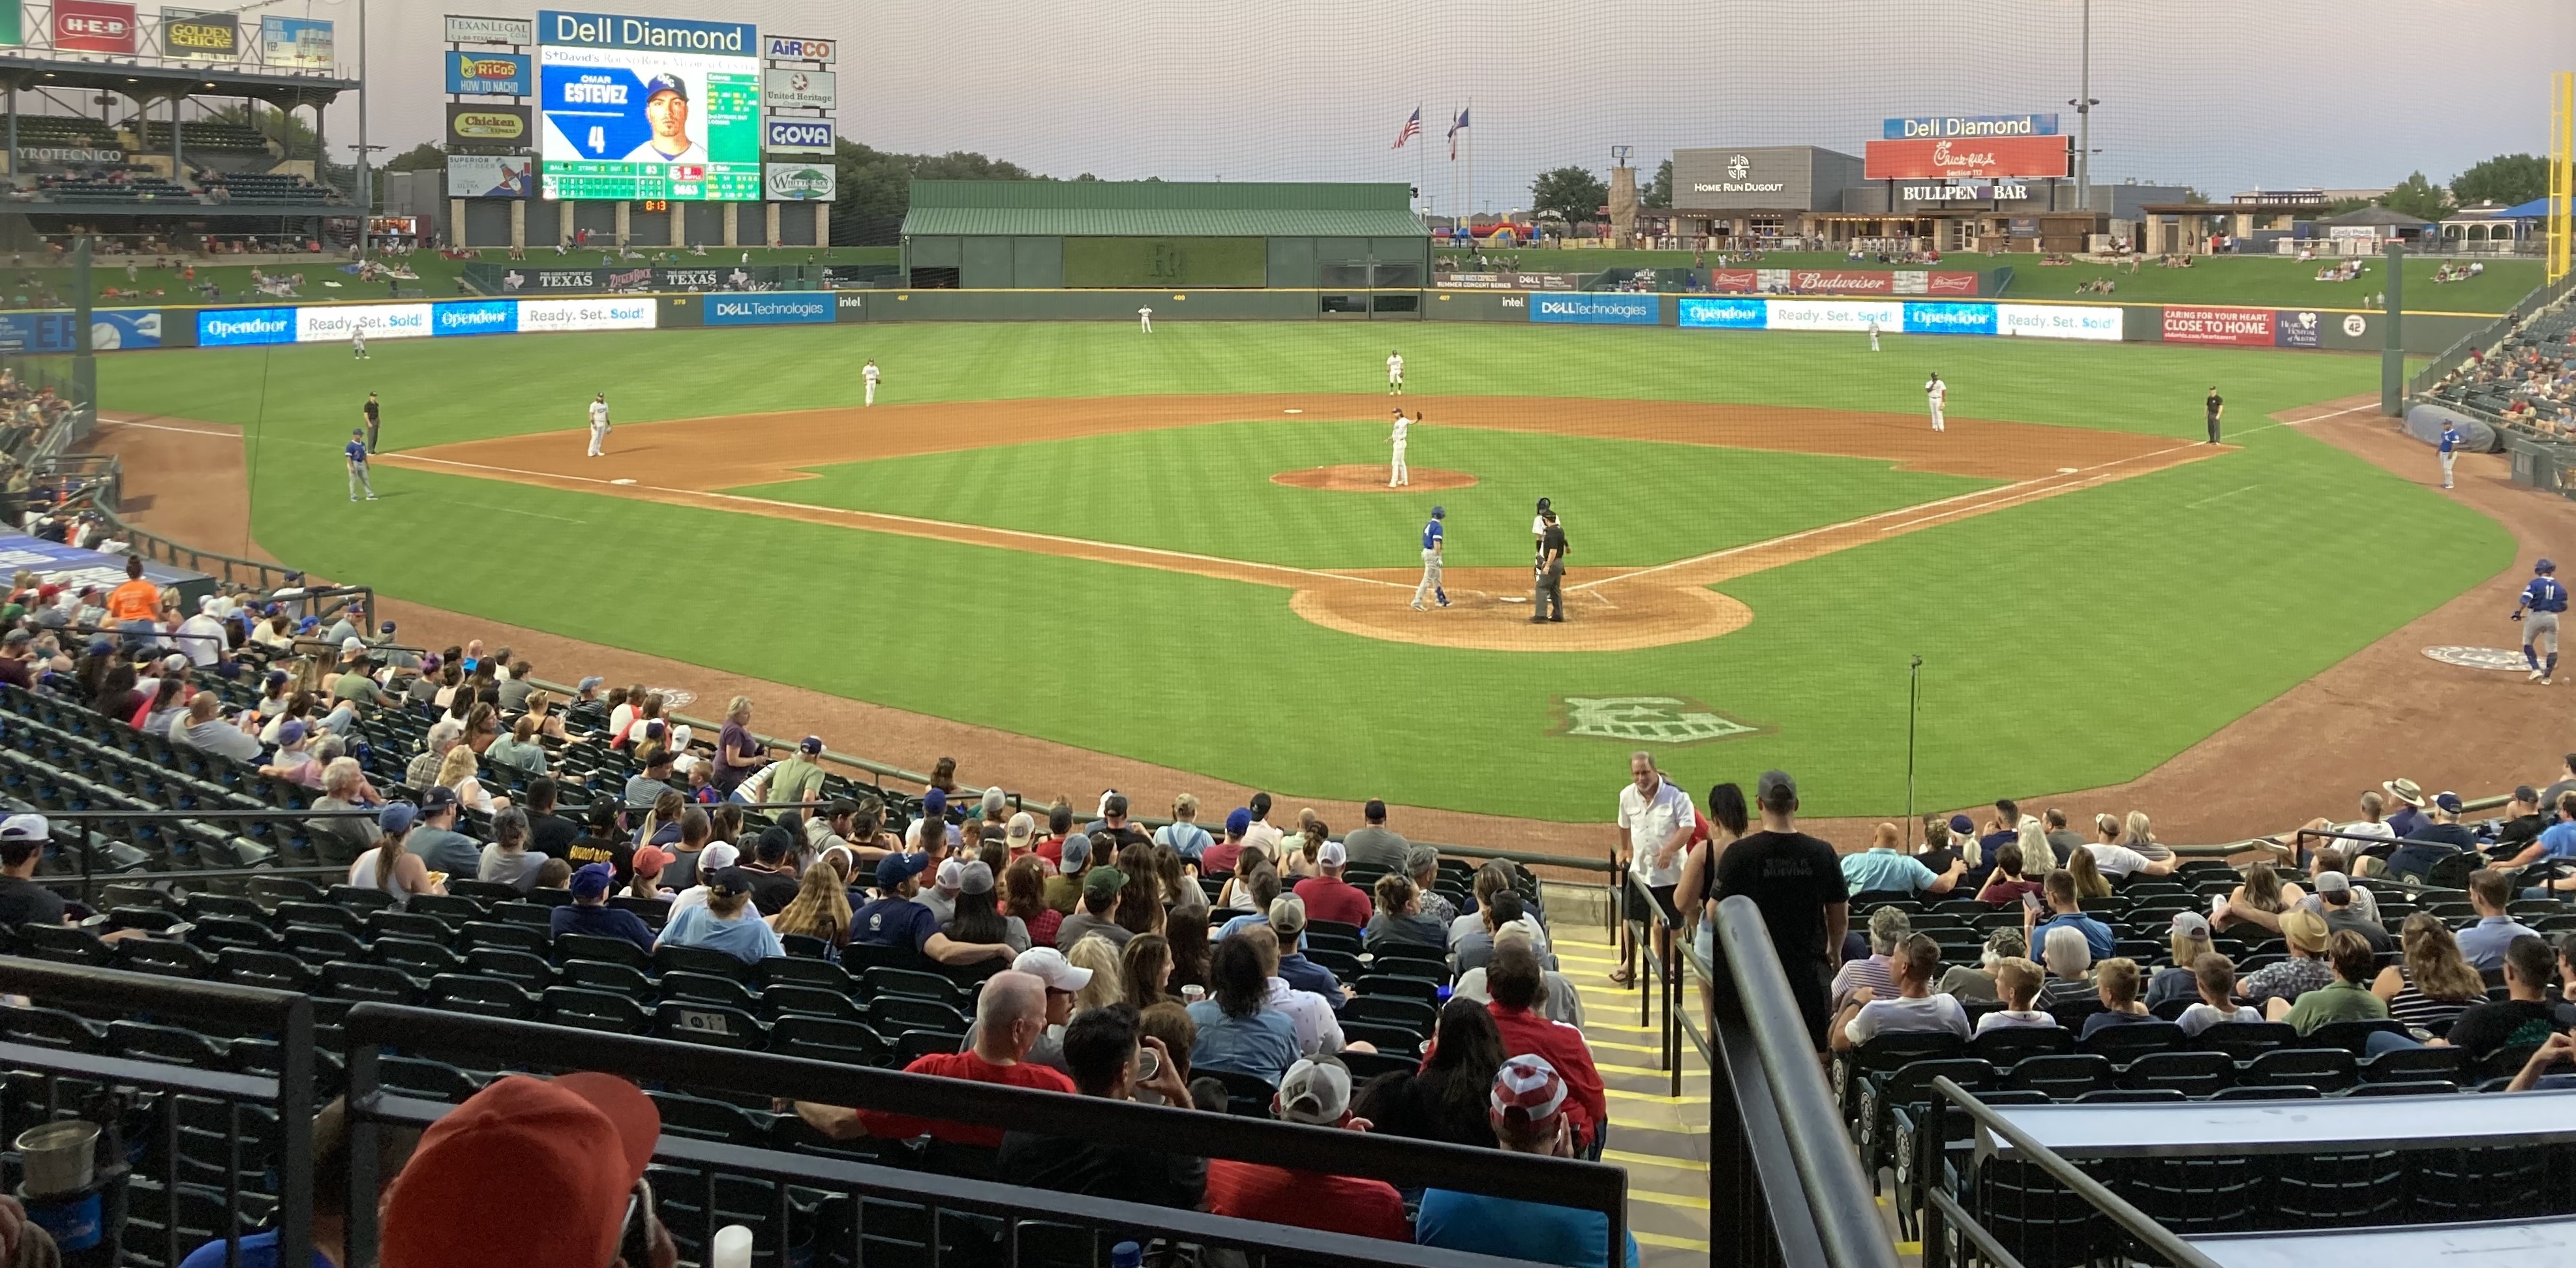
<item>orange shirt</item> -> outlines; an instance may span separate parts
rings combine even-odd
[[[119,621],[149,621],[157,616],[159,605],[159,592],[157,586],[143,578],[135,578],[122,583],[109,593],[105,606],[109,619]]]

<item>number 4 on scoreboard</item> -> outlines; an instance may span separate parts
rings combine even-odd
[[[588,142],[588,147],[601,158],[605,158],[605,144],[604,127],[595,125],[589,129]]]

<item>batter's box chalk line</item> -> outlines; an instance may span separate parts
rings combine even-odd
[[[2057,469],[2057,474],[2074,474],[2079,472],[2080,468],[2071,467],[2061,467]]]

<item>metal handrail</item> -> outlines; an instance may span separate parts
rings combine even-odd
[[[1751,899],[1738,894],[1719,902],[1717,932],[1732,983],[1759,1059],[1764,1081],[1827,1263],[1837,1268],[1898,1268],[1894,1248],[1877,1216],[1875,1200],[1836,1110],[1801,1011],[1789,990],[1782,963],[1758,908]]]
[[[1935,1142],[1946,1139],[1942,1117],[1953,1104],[1980,1128],[2006,1140],[2031,1164],[2105,1215],[2174,1268],[2218,1268],[2217,1264],[2194,1246],[2010,1122],[1946,1076],[1934,1078],[1924,1138]],[[1924,1268],[1943,1268],[1942,1218],[1959,1219],[1966,1213],[1954,1203],[1929,1202],[1922,1240]],[[1999,1251],[1990,1238],[1981,1238],[1980,1244]],[[1961,1228],[1983,1231],[1972,1219]],[[1938,1177],[1926,1177],[1928,1185]]]

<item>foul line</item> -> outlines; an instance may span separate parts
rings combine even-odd
[[[107,426],[126,427],[175,433],[241,440],[241,433],[194,428],[176,427],[166,425],[111,419],[101,419],[102,424]]]
[[[741,495],[642,485],[616,485],[613,480],[505,467],[405,454],[403,462],[441,465],[551,480],[563,480],[667,494],[687,499],[728,501],[748,505],[945,530],[936,538],[966,545],[990,545],[974,538],[982,535],[1076,547],[1093,551],[1120,553],[1285,574],[1337,582],[1368,584],[1403,590],[1414,588],[1408,584],[1254,561],[1246,561],[1159,548],[1105,542],[1013,529],[973,525],[881,512],[852,510]]]
[[[2213,502],[2264,486],[2258,482],[2222,493],[2187,504],[2184,509],[2195,509]]]
[[[2275,427],[2296,426],[2359,413],[2378,413],[2379,406],[2375,405],[2351,407],[2311,417],[2292,420],[2274,420],[2237,434],[2241,436],[2255,434]]]

